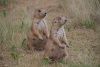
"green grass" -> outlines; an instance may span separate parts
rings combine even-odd
[[[50,60],[49,58],[44,58],[43,63],[44,64],[49,64]]]
[[[8,6],[6,5],[10,2],[16,2],[18,0],[0,0],[0,5],[4,6]]]
[[[14,46],[12,46],[11,51],[11,55],[14,60],[18,60],[19,56],[18,57],[18,52],[16,51],[16,47]]]
[[[0,4],[3,4],[1,5],[6,6],[8,0],[0,0]]]
[[[80,22],[80,26],[82,27],[89,28],[95,28],[95,23],[93,21],[90,20],[86,21]]]
[[[22,47],[25,46],[26,39],[23,39],[22,44],[21,48]]]
[[[3,9],[2,13],[4,18],[5,17],[6,17],[7,14],[6,9]]]
[[[98,67],[100,67],[100,64],[98,64]]]
[[[21,22],[21,30],[24,26],[25,25],[23,20],[21,19],[20,18]]]
[[[70,32],[70,27],[68,27],[68,32]]]

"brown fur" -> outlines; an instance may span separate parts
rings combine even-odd
[[[34,14],[34,19],[30,28],[27,35],[27,45],[29,49],[33,49],[34,48],[38,50],[43,50],[49,36],[49,34],[47,24],[45,20],[46,12],[45,12],[42,10],[36,10]],[[33,46],[34,46],[34,47],[33,48]]]
[[[59,60],[63,58],[65,59],[63,60],[66,60],[68,56],[67,47],[69,47],[66,36],[64,28],[65,23],[67,22],[66,18],[62,17],[58,17],[56,18],[55,18],[52,24],[50,32],[50,36],[45,47],[44,57],[48,57],[53,61]]]

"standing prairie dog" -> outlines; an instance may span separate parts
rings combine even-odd
[[[44,58],[48,57],[52,60],[54,61],[55,60],[59,60],[63,58],[65,59],[63,60],[66,60],[68,56],[67,47],[69,48],[69,47],[66,36],[64,26],[65,25],[67,21],[65,17],[56,17],[52,23],[51,29],[50,32],[50,36],[45,46],[44,57]]]
[[[47,14],[45,11],[39,9],[35,11],[34,14],[34,18],[32,22],[32,24],[28,32],[27,37],[27,46],[30,48],[28,49],[33,49],[34,48],[38,50],[43,50],[48,38],[49,38],[49,33],[47,25],[45,18]]]

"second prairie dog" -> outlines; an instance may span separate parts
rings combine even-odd
[[[64,26],[66,24],[67,20],[65,17],[56,17],[52,23],[51,29],[50,32],[50,36],[45,47],[44,56],[44,58],[48,57],[52,60],[58,60],[62,58],[64,58],[64,60],[66,60],[68,56],[67,47],[69,47],[66,36]]]
[[[39,9],[34,12],[34,16],[31,27],[30,28],[27,35],[27,45],[29,49],[33,49],[34,48],[38,50],[43,50],[48,38],[49,38],[49,33],[47,23],[45,19],[45,18],[47,14],[46,12],[40,9]]]

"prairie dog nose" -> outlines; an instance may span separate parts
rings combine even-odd
[[[45,15],[47,14],[46,12]]]

